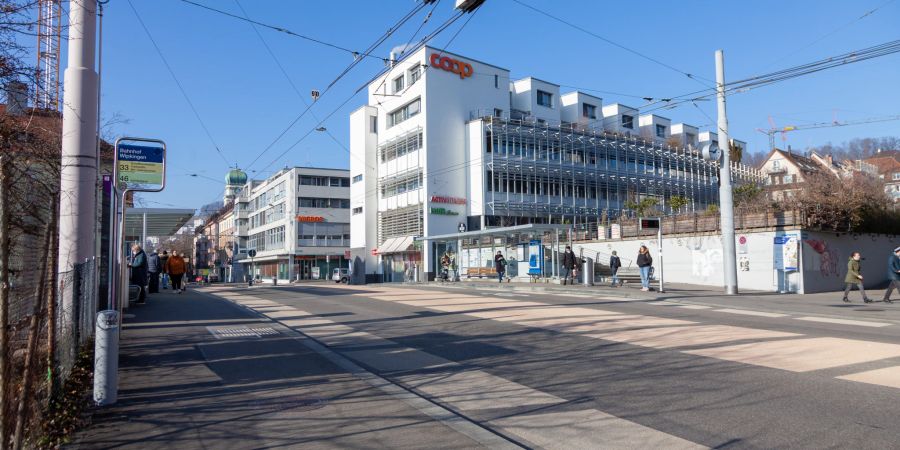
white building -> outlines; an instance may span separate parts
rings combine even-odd
[[[350,173],[344,169],[295,167],[283,169],[263,182],[250,181],[236,198],[235,215],[235,232],[238,236],[240,263],[251,273],[266,281],[276,278],[286,280],[330,278],[331,271],[335,268],[348,266],[346,255],[350,245]],[[250,249],[257,250],[254,258],[244,257]]]
[[[648,124],[659,139],[639,139],[639,110],[619,104],[602,105],[602,99],[579,92],[561,94],[557,84],[529,77],[509,82],[510,70],[425,46],[409,53],[369,85],[367,104],[350,114],[351,170],[351,244],[354,261],[354,281],[402,281],[414,265],[428,279],[437,272],[438,256],[445,251],[437,244],[424,245],[416,238],[524,224],[595,224],[602,213],[611,218],[621,214],[627,202],[653,196],[664,211],[670,196],[681,195],[692,201],[688,209],[702,210],[717,201],[717,163],[703,160],[696,150],[672,147],[665,140],[671,135],[670,120],[650,114]]]

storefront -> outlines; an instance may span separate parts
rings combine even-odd
[[[416,242],[414,236],[402,236],[404,237],[388,238],[382,245],[378,253],[381,255],[382,273],[384,282],[402,282],[413,281],[417,279],[422,279],[422,274],[423,268],[421,262],[422,260],[421,243]]]

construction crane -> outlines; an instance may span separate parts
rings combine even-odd
[[[62,0],[39,0],[38,5],[39,9],[37,27],[37,64],[34,89],[34,107],[37,109],[59,111],[60,86],[59,78]]]
[[[821,128],[834,127],[849,126],[865,124],[900,120],[900,115],[894,115],[892,116],[887,116],[871,118],[853,121],[840,121],[834,120],[831,122],[824,122],[801,125],[793,125],[782,127],[776,127],[771,117],[769,117],[771,128],[766,130],[758,128],[755,131],[768,135],[770,151],[775,148],[775,134],[781,134],[783,140],[786,140],[786,133],[793,131]]]

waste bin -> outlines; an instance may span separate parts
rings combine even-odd
[[[594,279],[594,260],[586,256],[583,261],[583,266],[582,270],[583,278],[583,286],[592,286]]]

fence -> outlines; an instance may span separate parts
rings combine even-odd
[[[99,261],[95,256],[75,265],[73,269],[63,274],[60,279],[60,293],[56,300],[57,306],[57,339],[56,354],[58,379],[63,380],[67,378],[77,358],[79,350],[93,335],[98,302],[99,272]]]

